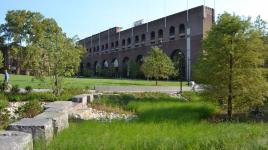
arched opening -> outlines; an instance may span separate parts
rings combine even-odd
[[[82,75],[84,70],[84,64],[82,63],[80,63],[80,75]]]
[[[109,64],[107,60],[103,60],[102,64],[102,68],[105,69],[107,69],[109,66]]]
[[[174,77],[177,78],[177,79],[182,77],[182,79],[185,79],[186,75],[185,77],[186,74],[185,73],[186,66],[185,68],[185,55],[182,50],[177,49],[176,51],[175,49],[171,55],[171,58],[174,64],[175,68],[177,72],[177,75]]]
[[[169,30],[169,35],[170,37],[175,36],[175,27],[173,26],[171,26]]]
[[[179,29],[179,35],[181,38],[185,37],[186,29],[185,30],[185,25],[184,24],[180,24]]]
[[[91,69],[91,65],[88,61],[86,68],[87,66],[87,69]]]
[[[95,75],[99,75],[100,70],[100,66],[97,60],[96,62],[95,60],[94,65],[94,73]]]
[[[111,75],[114,77],[118,77],[119,69],[119,63],[117,59],[115,58],[114,58],[111,63],[111,67],[112,65],[111,70]]]
[[[158,31],[158,38],[163,38],[163,31],[164,30],[160,29]]]
[[[144,59],[143,55],[138,55],[136,58],[136,62],[138,65],[142,65],[144,61]]]
[[[125,77],[129,77],[129,58],[127,57],[125,57],[122,62],[122,76]]]
[[[155,32],[153,30],[151,33],[151,40],[155,40]]]

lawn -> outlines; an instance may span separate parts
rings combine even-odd
[[[155,85],[155,81],[144,80],[140,80],[120,79],[108,79],[88,78],[65,78],[65,80],[64,87],[69,88],[81,88],[99,86],[153,86]],[[14,85],[18,85],[23,88],[27,86],[31,86],[34,88],[50,88],[50,84],[49,86],[50,81],[48,77],[43,81],[38,80],[31,76],[17,75],[11,75],[10,80],[11,84]],[[157,83],[161,86],[179,86],[179,82],[171,81],[160,81]],[[186,84],[185,82],[184,85]]]
[[[252,123],[248,122],[238,123],[225,122],[219,123],[214,123],[207,121],[218,109],[214,104],[202,102],[202,98],[195,97],[200,100],[190,102],[186,102],[160,94],[153,94],[143,95],[133,96],[126,95],[120,96],[103,98],[93,105],[100,104],[111,107],[119,107],[125,110],[136,112],[138,119],[130,121],[116,121],[108,122],[88,121],[72,122],[69,127],[53,139],[52,143],[45,149],[61,149],[68,150],[77,149],[81,150],[85,149],[167,149],[204,149],[202,150],[213,149],[217,150],[220,149],[268,149],[268,126],[264,123]]]

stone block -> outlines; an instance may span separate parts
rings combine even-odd
[[[51,108],[55,108],[65,110],[72,109],[73,103],[70,101],[55,101],[57,102],[52,102],[44,105],[45,110],[46,109]]]
[[[17,122],[15,122],[11,124],[8,126],[8,130],[25,132],[28,133],[32,134],[32,135],[34,142],[39,141],[39,140],[43,142],[48,143],[52,140],[53,136],[53,123],[51,119],[39,118],[24,118]]]
[[[72,100],[73,102],[78,103],[82,103],[83,106],[87,106],[87,101],[88,95],[86,94],[81,94],[83,95],[78,95],[73,97]]]
[[[44,106],[45,110],[45,112],[61,112],[65,113],[69,115],[73,109],[73,104],[74,106],[73,102],[69,101],[57,101],[55,102],[49,103]]]
[[[32,135],[29,133],[14,131],[0,131],[0,150],[33,150],[33,144]]]
[[[47,119],[51,119],[53,123],[53,128],[54,134],[58,134],[60,132],[64,129],[69,127],[68,116],[68,114],[63,112],[59,112],[52,111],[48,112],[45,112],[36,116],[35,118],[39,118],[40,119],[44,118]]]

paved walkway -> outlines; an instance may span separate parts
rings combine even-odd
[[[96,91],[116,92],[156,92],[171,93],[175,93],[180,91],[180,87],[178,86],[97,86],[96,89]],[[186,86],[184,86],[183,89],[183,91],[190,91],[190,87]]]

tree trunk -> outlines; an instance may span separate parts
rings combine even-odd
[[[233,58],[232,54],[230,54],[229,65],[229,75],[228,90],[228,103],[227,101],[228,109],[228,119],[231,120],[232,116],[232,112],[233,106],[232,108],[233,93],[232,89],[233,87],[232,83],[233,73]]]
[[[156,78],[155,82],[156,80],[156,86],[158,86],[158,79]]]

